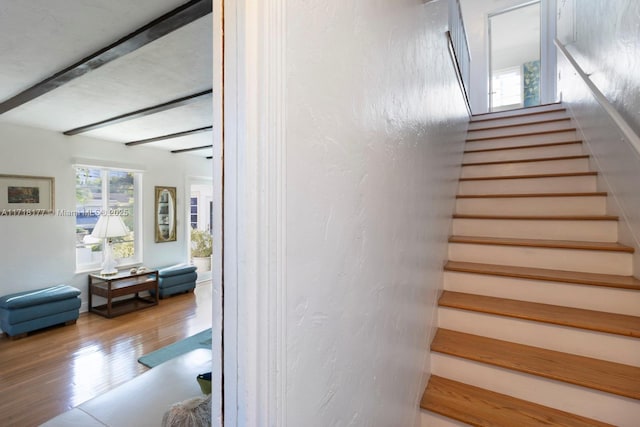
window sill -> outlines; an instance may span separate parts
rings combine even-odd
[[[74,274],[83,274],[94,273],[99,272],[102,268],[101,264],[97,266],[89,266],[80,268],[76,268]],[[115,267],[119,270],[125,270],[135,266],[137,267],[142,265],[142,262],[138,261],[132,261],[124,264],[120,264]]]

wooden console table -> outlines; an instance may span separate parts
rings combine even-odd
[[[158,270],[148,270],[144,272],[132,274],[127,271],[122,271],[112,275],[89,274],[89,311],[110,318],[133,311],[152,306],[157,305],[159,296],[158,289]],[[106,304],[93,307],[92,295],[103,297],[107,300]],[[154,295],[149,297],[142,297],[138,294],[144,291],[154,291]],[[133,295],[132,297],[121,299],[115,300],[113,299],[126,296]]]

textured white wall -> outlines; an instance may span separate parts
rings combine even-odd
[[[286,426],[409,426],[418,422],[418,404],[428,367],[428,348],[435,325],[435,303],[439,291],[466,125],[468,119],[446,46],[446,2],[428,3],[412,0],[385,1],[293,0],[287,1],[287,34],[286,207],[287,349]]]
[[[73,158],[97,159],[103,162],[138,165],[146,168],[143,177],[143,261],[145,265],[155,267],[186,261],[187,253],[185,234],[185,202],[186,176],[211,176],[210,162],[203,158],[175,155],[165,151],[141,147],[129,148],[120,143],[107,142],[81,136],[68,137],[56,132],[0,123],[0,171],[4,174],[51,176],[55,178],[55,208],[75,211],[75,174],[72,166]],[[0,217],[0,234],[3,244],[0,261],[0,295],[62,283],[72,284],[82,290],[83,309],[86,309],[87,274],[75,274],[75,217],[54,216],[41,217],[9,216]],[[154,243],[153,201],[155,185],[177,186],[178,219],[178,241],[159,244]]]
[[[575,0],[575,42],[571,47],[577,61],[590,78],[629,123],[638,135],[640,133],[640,78],[638,74],[640,67],[640,2],[633,0],[608,1],[604,0]],[[571,21],[561,20],[558,25],[569,26]],[[562,4],[558,7],[562,10]]]
[[[640,2],[629,0],[612,2],[600,1],[559,3],[558,33],[562,34],[561,41],[572,43],[569,48],[580,65],[600,90],[636,131],[640,133],[640,80],[636,72],[640,64],[640,41],[638,36],[640,29]],[[624,221],[621,225],[621,242],[640,248],[640,192],[637,187],[640,180],[640,155],[631,145],[591,94],[587,86],[574,72],[570,64],[559,55],[558,65],[560,78],[558,87],[562,94],[563,102],[568,105],[576,121],[601,173],[600,186],[611,193],[609,211],[621,215]],[[635,273],[640,273],[640,256],[636,253]],[[573,30],[573,14],[570,9],[573,5],[577,8],[575,16],[575,33]]]

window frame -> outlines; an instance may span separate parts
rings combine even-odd
[[[133,213],[134,235],[133,241],[134,245],[134,257],[119,260],[117,267],[123,268],[142,263],[143,258],[142,227],[143,197],[142,198],[143,173],[141,170],[118,167],[105,166],[89,164],[73,164],[75,189],[77,191],[77,177],[78,169],[85,168],[99,170],[101,178],[101,209],[105,210],[109,209],[109,197],[105,198],[105,194],[110,194],[109,187],[109,172],[124,172],[133,174],[133,196],[134,202]],[[75,273],[83,273],[100,270],[104,259],[103,253],[102,261],[97,262],[78,264],[77,256],[75,262]],[[77,224],[74,220],[74,232],[75,232]],[[75,209],[77,215],[77,199]]]
[[[195,197],[192,193],[190,197],[189,216],[189,220],[190,228],[193,229],[197,229],[199,224],[199,203],[200,205],[199,195],[195,195]],[[194,215],[195,215],[196,222],[195,220],[195,227],[193,219]],[[195,214],[193,210],[194,206],[196,210]],[[194,202],[194,198],[195,200],[195,205]]]

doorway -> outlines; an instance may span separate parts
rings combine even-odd
[[[488,15],[489,45],[489,103],[490,111],[500,111],[540,105],[541,91],[541,77],[544,66],[541,62],[541,5],[539,0],[520,5]]]
[[[212,276],[211,256],[212,246],[212,242],[208,236],[211,236],[213,229],[213,187],[214,183],[210,180],[192,179],[190,183],[190,194],[188,206],[188,221],[189,257],[192,263],[197,266],[198,281],[202,281],[211,280]]]

